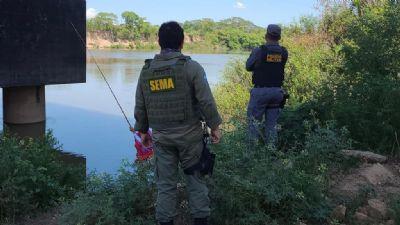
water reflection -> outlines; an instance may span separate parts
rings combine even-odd
[[[59,138],[65,151],[78,153],[86,157],[86,165],[89,170],[96,170],[100,172],[115,172],[119,167],[122,159],[127,159],[133,161],[135,158],[135,153],[133,147],[133,139],[123,118],[119,116],[73,107],[50,103],[48,106],[48,119],[47,123],[48,127],[53,129],[54,135]]]

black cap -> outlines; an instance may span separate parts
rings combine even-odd
[[[267,29],[267,34],[274,37],[281,37],[281,27],[278,25],[274,24],[270,24]]]

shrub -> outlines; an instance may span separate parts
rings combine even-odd
[[[61,225],[74,225],[78,224],[93,225],[112,225],[116,224],[121,225],[151,225],[155,224],[154,215],[154,204],[155,194],[154,179],[150,164],[140,164],[136,165],[125,163],[124,164],[116,177],[106,174],[97,174],[93,173],[89,175],[87,179],[86,190],[79,193],[74,201],[64,206],[62,212],[62,216],[59,221]]]
[[[302,149],[285,153],[273,150],[261,145],[250,149],[246,143],[246,131],[239,123],[234,123],[236,128],[224,136],[223,143],[214,149],[217,154],[217,160],[214,177],[210,180],[212,211],[212,222],[219,225],[230,224],[246,225],[255,224],[293,224],[301,220],[318,223],[324,222],[330,211],[330,202],[326,194],[328,186],[328,171],[340,157],[337,153],[340,149],[348,147],[348,143],[345,130],[338,130],[330,123],[323,127],[316,123],[306,128],[307,132]],[[117,225],[134,224],[140,225],[155,224],[154,215],[155,190],[153,173],[149,163],[133,165],[126,162],[116,177],[105,174],[91,174],[88,178],[86,190],[78,194],[73,202],[64,206],[60,221],[61,225],[81,224],[94,225],[119,224]]]
[[[336,47],[342,58],[342,64],[335,72],[331,73],[326,82],[326,87],[317,103],[325,103],[325,113],[321,113],[321,118],[325,120],[337,120],[339,125],[347,126],[353,139],[359,142],[357,147],[368,150],[369,149],[387,154],[399,155],[400,147],[398,136],[400,132],[400,119],[399,114],[400,108],[400,65],[398,59],[400,55],[399,41],[400,29],[400,5],[397,1],[384,1],[363,7],[361,13],[355,13],[345,9],[332,12],[333,16],[329,14],[325,20],[330,34],[337,43]],[[336,18],[334,22],[330,20]]]
[[[250,97],[249,92],[252,86],[251,75],[250,73],[246,71],[243,60],[234,60],[229,63],[225,69],[222,81],[219,85],[215,87],[214,91],[214,95],[218,104],[218,108],[220,113],[224,118],[225,121],[228,121],[233,118],[236,119],[244,120],[243,116],[247,110],[247,106],[249,98]]]
[[[42,140],[24,139],[19,139],[3,134],[0,137],[0,221],[10,220],[14,221],[16,217],[30,213],[35,210],[45,210],[73,197],[76,191],[82,188],[83,180],[82,168],[67,166],[60,162],[59,157],[59,147],[57,142],[50,132]]]
[[[324,221],[330,212],[330,203],[326,195],[328,184],[328,171],[339,156],[337,152],[341,149],[347,147],[349,143],[346,138],[346,132],[337,130],[329,123],[325,128],[318,125],[307,133],[302,149],[285,153],[262,146],[246,146],[246,130],[241,127],[225,135],[223,143],[217,147],[218,158],[215,176],[212,183],[213,220],[214,224],[238,224],[242,225],[253,224],[293,224],[301,220],[320,223]]]
[[[320,94],[322,86],[332,69],[336,68],[336,64],[340,63],[340,60],[335,52],[331,50],[327,43],[323,34],[309,34],[305,35],[300,35],[286,38],[282,43],[289,51],[289,59],[286,68],[285,81],[284,86],[292,97],[289,99],[290,105],[295,106],[315,100]]]

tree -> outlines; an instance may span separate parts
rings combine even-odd
[[[198,20],[187,21],[183,24],[183,28],[184,28],[186,32],[194,34],[203,34],[207,33],[212,32],[216,29],[216,23],[211,19],[206,18]]]
[[[302,31],[303,32],[309,34],[314,33],[316,30],[318,26],[319,22],[318,18],[313,16],[302,16],[300,19],[300,24]]]
[[[126,36],[125,38],[132,39],[139,39],[142,35],[144,28],[149,25],[147,24],[146,24],[145,20],[146,19],[139,16],[135,13],[130,11],[126,11],[122,13],[122,17],[124,21],[124,25],[123,25],[125,29],[124,32]]]
[[[112,13],[100,12],[93,18],[88,20],[87,23],[87,29],[90,31],[109,31],[113,32],[115,31],[115,27],[117,24],[117,19],[118,17],[114,14]]]

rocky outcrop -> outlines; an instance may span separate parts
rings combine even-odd
[[[120,40],[113,35],[112,33],[108,32],[88,32],[87,35],[87,44],[88,48],[95,49],[121,48],[124,49],[136,49],[140,47],[138,46],[158,46],[158,45],[157,41],[151,41],[143,40],[135,42],[135,41]],[[199,36],[198,36],[189,35],[185,36],[185,43],[190,44],[205,41]]]
[[[136,46],[135,42],[131,41],[122,40],[118,40],[111,35],[106,33],[104,34],[92,33],[88,33],[87,38],[87,46],[88,48],[97,49],[104,49],[116,47],[121,48],[128,49],[132,49],[136,48]]]
[[[378,185],[383,184],[390,181],[394,179],[394,174],[386,168],[382,165],[382,164],[378,163],[377,164],[373,164],[372,166],[367,167],[360,171],[360,175],[366,179],[368,183],[374,185]]]
[[[372,218],[381,219],[387,219],[388,213],[388,211],[386,203],[378,199],[370,199],[369,201],[368,199],[368,204],[366,208],[367,210],[368,215],[372,217]]]
[[[366,163],[374,161],[387,162],[386,157],[380,156],[373,153],[361,154],[352,152],[349,155],[359,158],[364,163],[357,168],[352,169],[345,174],[335,174],[333,178],[334,182],[331,189],[331,193],[340,200],[337,205],[333,210],[331,214],[331,221],[341,224],[354,224],[358,225],[379,224],[384,225],[395,224],[393,212],[390,208],[390,204],[392,197],[400,194],[400,172],[398,163]],[[356,205],[357,209],[353,207]]]
[[[344,196],[352,198],[356,197],[356,196],[361,188],[370,186],[375,187],[379,187],[384,184],[389,183],[395,180],[395,176],[392,171],[388,169],[383,165],[379,163],[374,164],[364,164],[359,168],[356,169],[349,174],[340,179],[340,181],[334,186],[333,190],[337,195]],[[392,188],[396,189],[397,187],[396,185],[394,186],[389,185],[384,187]]]
[[[388,157],[377,154],[376,154],[372,152],[365,151],[349,150],[342,150],[342,153],[346,156],[358,158],[364,161],[371,163],[383,163],[387,162],[387,158]]]
[[[346,206],[342,205],[338,205],[332,212],[330,218],[333,220],[341,221],[341,222],[345,220],[346,216],[346,212],[347,210]]]

